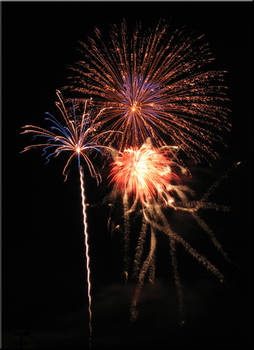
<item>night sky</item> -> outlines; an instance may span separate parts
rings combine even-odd
[[[119,23],[124,17],[131,26],[139,19],[145,25],[154,25],[162,16],[177,28],[184,26],[206,35],[216,59],[217,69],[228,70],[233,128],[231,133],[225,140],[229,147],[221,151],[221,157],[209,169],[205,164],[195,168],[190,183],[200,194],[236,162],[241,161],[242,165],[231,172],[211,197],[212,201],[230,206],[231,213],[209,212],[204,217],[232,259],[232,265],[226,262],[192,221],[178,215],[171,219],[188,241],[211,260],[224,273],[226,282],[223,286],[180,247],[178,251],[179,268],[184,289],[185,301],[186,326],[180,329],[177,324],[176,293],[170,267],[170,258],[166,240],[161,240],[157,253],[158,272],[155,286],[145,286],[140,302],[140,316],[135,325],[129,322],[128,308],[133,288],[132,284],[124,284],[122,274],[122,243],[120,234],[107,232],[109,208],[102,200],[111,192],[105,182],[99,186],[87,175],[86,186],[88,204],[98,204],[87,209],[90,239],[93,308],[94,345],[95,349],[218,349],[245,349],[251,340],[251,316],[253,311],[252,282],[252,221],[253,167],[251,161],[253,154],[253,124],[251,110],[253,66],[252,41],[252,4],[248,3],[135,3],[65,3],[29,3],[2,3],[3,112],[2,151],[3,226],[3,339],[5,348],[87,348],[88,331],[87,298],[81,204],[78,171],[74,165],[66,183],[63,177],[64,157],[58,157],[46,165],[39,149],[22,154],[18,153],[32,140],[27,135],[19,135],[21,126],[28,124],[41,125],[46,111],[55,114],[55,89],[63,87],[68,73],[67,66],[76,62],[78,55],[78,40],[85,41],[95,26],[108,29],[110,24]],[[120,202],[116,202],[112,218],[117,225]],[[105,167],[103,174],[106,180],[107,172]]]

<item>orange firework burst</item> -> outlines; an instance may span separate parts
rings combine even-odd
[[[135,146],[141,146],[150,136],[153,144],[159,147],[165,144],[176,145],[190,158],[197,162],[204,158],[216,157],[215,143],[223,143],[223,136],[221,132],[229,129],[227,101],[226,93],[227,89],[224,82],[225,72],[212,69],[209,65],[214,59],[203,35],[196,36],[188,33],[184,30],[169,31],[168,25],[161,22],[152,30],[146,31],[139,24],[130,36],[124,20],[120,28],[115,25],[108,38],[97,29],[95,31],[95,38],[89,38],[88,43],[81,43],[83,48],[82,59],[72,68],[74,73],[70,78],[70,82],[67,88],[79,98],[84,101],[87,95],[92,95],[100,107],[109,107],[104,114],[98,118],[105,130],[110,129],[121,131],[112,135],[105,135],[104,144],[109,144],[121,150]]]
[[[186,176],[187,170],[175,161],[175,155],[177,147],[164,146],[160,148],[155,148],[149,139],[140,148],[136,147],[132,147],[116,153],[109,177],[114,185],[114,193],[121,194],[123,202],[124,236],[124,275],[127,279],[129,275],[130,221],[130,217],[131,213],[141,213],[142,217],[142,223],[137,243],[132,273],[134,278],[138,283],[133,298],[131,308],[131,316],[134,320],[137,315],[137,304],[142,287],[147,275],[149,281],[153,283],[155,276],[155,256],[157,237],[157,232],[163,233],[168,237],[174,277],[177,288],[178,297],[180,309],[180,316],[182,322],[183,299],[183,295],[176,256],[176,244],[182,245],[188,252],[193,257],[222,282],[224,277],[219,270],[205,257],[199,254],[183,237],[173,230],[167,218],[165,211],[170,208],[176,211],[181,211],[190,214],[197,223],[209,236],[213,244],[223,255],[227,260],[227,255],[223,250],[221,245],[215,237],[213,232],[203,219],[199,217],[198,212],[200,209],[209,208],[228,210],[226,208],[207,201],[207,199],[212,190],[219,184],[217,183],[208,191],[200,201],[189,201],[189,194],[193,195],[193,192],[188,187],[181,184],[181,174]],[[144,254],[144,248],[146,240],[150,240],[150,247],[149,252],[143,262],[141,262]],[[138,203],[140,203],[138,211]]]
[[[111,182],[115,182],[115,188],[116,190],[128,195],[133,194],[133,196],[141,201],[142,205],[149,204],[154,197],[158,196],[162,199],[164,199],[166,204],[173,200],[170,194],[172,183],[178,179],[178,175],[174,174],[171,167],[172,159],[170,160],[166,152],[161,151],[152,146],[150,142],[147,142],[139,148],[135,147],[130,148],[118,153],[112,165],[111,174],[110,172]]]

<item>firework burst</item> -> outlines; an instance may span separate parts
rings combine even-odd
[[[139,200],[145,205],[151,202],[152,198],[157,195],[164,199],[166,203],[172,200],[169,195],[170,189],[168,188],[173,179],[177,180],[177,175],[173,173],[170,165],[174,163],[172,160],[169,162],[166,152],[162,150],[159,153],[151,144],[150,138],[148,141],[139,148],[137,147],[126,149],[122,152],[118,153],[112,165],[111,174],[111,182],[115,182],[115,189],[122,192],[123,196],[126,193],[128,197],[133,194],[134,203]],[[168,150],[170,147],[164,148]]]
[[[219,206],[207,201],[210,191],[199,201],[190,201],[189,198],[194,193],[186,186],[182,185],[181,180],[181,176],[187,175],[187,170],[176,162],[174,158],[175,148],[169,147],[155,148],[149,140],[139,148],[136,147],[127,149],[117,154],[111,166],[111,171],[110,175],[111,181],[114,185],[114,192],[121,195],[123,199],[125,238],[125,250],[129,248],[130,233],[128,221],[131,213],[141,213],[142,219],[141,229],[139,234],[138,239],[132,272],[133,272],[133,278],[137,280],[138,284],[133,297],[131,311],[132,318],[136,319],[137,309],[137,304],[140,292],[147,275],[149,282],[154,282],[155,272],[155,256],[158,233],[166,234],[170,242],[169,247],[172,259],[172,264],[179,302],[180,316],[182,321],[183,295],[181,283],[177,265],[176,252],[176,245],[179,244],[183,246],[185,250],[208,270],[216,276],[223,283],[223,275],[207,258],[201,255],[180,235],[173,230],[166,216],[166,211],[169,207],[174,210],[189,213],[206,233],[210,236],[212,242],[219,251],[227,258],[226,254],[205,221],[199,217],[198,212],[201,209],[210,208],[227,210],[227,207]],[[150,249],[148,254],[142,263],[142,258],[144,254],[144,244],[150,239]],[[130,268],[129,267],[127,258],[124,259],[124,274],[128,277]]]
[[[98,140],[102,137],[105,132],[97,133],[96,131],[97,125],[92,121],[105,111],[102,109],[98,112],[92,109],[92,100],[86,100],[82,108],[84,112],[80,115],[77,115],[77,105],[73,102],[67,109],[60,91],[57,91],[57,96],[59,100],[56,105],[64,122],[59,122],[55,117],[48,113],[45,120],[50,122],[51,126],[47,129],[32,125],[25,125],[21,134],[25,134],[29,133],[34,135],[34,138],[44,138],[45,142],[27,146],[21,153],[36,148],[42,148],[47,162],[49,162],[52,157],[56,157],[63,153],[70,154],[63,170],[63,175],[67,181],[68,174],[67,170],[72,160],[76,157],[78,160],[78,165],[80,168],[80,159],[84,160],[89,170],[92,177],[96,178],[97,183],[101,180],[99,172],[95,168],[90,158],[91,152],[95,150],[101,152],[102,149],[110,150],[108,147],[98,144]]]
[[[94,96],[98,104],[108,108],[102,119],[98,116],[105,129],[114,129],[122,132],[121,134],[107,135],[103,144],[109,144],[122,151],[129,147],[136,146],[140,147],[150,136],[154,145],[159,147],[165,144],[175,145],[189,158],[197,162],[204,158],[216,157],[218,153],[214,149],[214,143],[223,141],[222,131],[229,130],[228,111],[226,104],[226,88],[224,82],[225,71],[212,70],[209,66],[213,58],[204,36],[187,35],[186,30],[178,30],[170,32],[169,27],[161,21],[154,29],[146,32],[140,25],[129,35],[126,24],[124,20],[120,28],[115,25],[108,38],[96,29],[94,38],[89,38],[88,43],[82,43],[82,59],[72,68],[74,73],[70,78],[68,89],[78,95],[81,100],[86,98],[87,94]]]
[[[78,109],[74,102],[68,108],[65,104],[60,91],[57,91],[57,96],[59,100],[55,103],[59,110],[64,123],[62,123],[56,118],[48,113],[46,120],[50,122],[50,128],[47,129],[32,125],[25,125],[21,134],[33,134],[35,138],[41,137],[46,141],[25,147],[21,153],[34,148],[43,148],[43,153],[48,163],[52,157],[56,157],[63,153],[70,154],[63,170],[63,174],[66,180],[68,176],[68,168],[72,160],[76,157],[78,161],[80,180],[81,201],[83,212],[83,218],[84,232],[87,280],[88,293],[89,331],[89,344],[91,348],[92,327],[91,292],[90,265],[87,220],[85,197],[85,190],[83,169],[81,165],[81,159],[83,159],[89,170],[92,177],[96,177],[97,183],[100,181],[100,174],[95,168],[91,159],[91,152],[96,151],[109,150],[109,148],[99,144],[98,141],[104,133],[96,133],[96,125],[92,123],[94,112],[92,108],[92,100],[85,101],[82,114],[77,115]],[[96,117],[104,111],[100,110],[96,115]]]

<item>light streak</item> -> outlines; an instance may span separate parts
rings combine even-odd
[[[90,270],[90,266],[89,245],[88,240],[87,221],[86,206],[85,199],[84,180],[83,169],[81,165],[79,170],[80,174],[80,184],[81,194],[83,213],[83,219],[84,231],[85,245],[86,265],[87,277],[88,295],[89,307],[88,305],[89,319],[89,347],[91,347],[92,333],[92,311],[91,307],[92,303],[91,292],[91,287]]]

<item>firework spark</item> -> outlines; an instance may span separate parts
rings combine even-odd
[[[91,101],[85,101],[84,110],[81,115],[77,115],[77,109],[73,101],[71,108],[67,108],[61,95],[60,91],[57,91],[57,96],[59,100],[56,104],[63,119],[64,123],[59,122],[55,117],[49,114],[46,120],[50,122],[50,128],[47,129],[32,125],[27,125],[23,127],[22,134],[30,133],[37,137],[42,137],[46,142],[32,145],[25,147],[21,153],[34,148],[43,148],[43,153],[46,157],[47,163],[52,157],[56,157],[62,153],[70,153],[62,173],[67,180],[68,175],[67,170],[72,160],[76,157],[78,161],[78,165],[80,177],[80,185],[83,215],[85,247],[86,265],[88,293],[88,298],[89,304],[88,308],[89,314],[89,344],[91,347],[92,327],[91,292],[90,262],[87,223],[87,219],[85,199],[84,178],[83,169],[80,163],[83,158],[90,172],[91,176],[96,178],[98,184],[100,180],[100,174],[95,168],[89,155],[93,151],[109,150],[109,148],[98,144],[99,139],[103,133],[96,133],[96,125],[90,122],[93,115],[93,110],[91,107]],[[102,109],[96,115],[103,113]]]
[[[155,261],[155,256],[157,236],[158,232],[164,233],[168,238],[170,243],[169,247],[172,259],[172,264],[175,282],[177,289],[180,313],[182,313],[183,305],[183,296],[182,287],[177,265],[176,252],[176,244],[181,244],[188,253],[218,278],[220,282],[223,282],[223,276],[219,270],[205,257],[201,255],[181,236],[173,230],[166,217],[165,212],[168,208],[178,211],[188,212],[209,235],[213,244],[226,258],[227,256],[220,244],[216,239],[213,232],[208,226],[198,215],[198,210],[206,208],[213,208],[217,209],[220,207],[207,201],[207,195],[200,201],[190,202],[188,197],[194,193],[187,187],[181,184],[181,175],[186,175],[186,169],[178,164],[174,159],[174,147],[168,147],[156,148],[148,141],[140,147],[129,148],[117,154],[112,165],[110,176],[111,180],[114,184],[114,192],[120,193],[124,200],[127,198],[131,199],[132,204],[131,208],[124,205],[124,213],[125,221],[132,212],[140,212],[142,216],[142,224],[135,255],[133,270],[133,276],[138,282],[134,295],[131,308],[131,315],[135,320],[137,312],[137,303],[141,289],[147,275],[151,283],[154,279]],[[145,242],[150,239],[150,251],[142,264],[142,259]],[[129,272],[128,270],[124,272],[128,276]],[[124,233],[129,235],[129,231]],[[129,268],[125,264],[124,268]]]
[[[135,146],[140,147],[150,136],[154,145],[159,147],[165,144],[176,145],[188,158],[197,162],[204,158],[217,157],[214,145],[218,142],[223,143],[223,132],[230,129],[228,114],[224,71],[216,71],[209,67],[213,58],[204,36],[189,35],[185,30],[177,30],[173,32],[162,21],[152,30],[146,32],[138,24],[132,34],[128,34],[127,26],[124,20],[120,28],[114,25],[109,37],[105,37],[97,28],[95,32],[95,38],[89,38],[88,43],[82,43],[82,59],[72,68],[74,73],[70,78],[70,83],[66,88],[78,95],[81,100],[85,98],[87,94],[94,96],[98,104],[108,108],[102,119],[98,116],[105,129],[109,128],[123,132],[109,137],[105,137],[104,144],[109,144],[122,151],[127,148]]]

